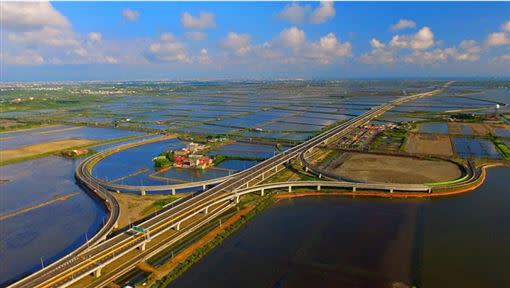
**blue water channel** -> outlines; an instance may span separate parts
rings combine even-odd
[[[40,269],[42,264],[47,265],[77,248],[98,231],[108,213],[102,204],[84,192],[75,184],[74,173],[78,161],[55,156],[47,157],[4,166],[0,166],[1,179],[6,181],[0,185],[0,213],[2,214],[35,205],[53,199],[58,196],[79,192],[77,195],[0,221],[0,284],[17,278],[23,275]]]

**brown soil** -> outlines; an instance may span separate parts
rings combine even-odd
[[[153,209],[145,209],[153,205],[154,201],[165,199],[172,196],[168,195],[139,195],[127,193],[112,193],[119,203],[120,207],[119,228],[123,227],[144,217],[156,211]],[[185,197],[187,194],[182,193],[174,195],[176,197]]]
[[[462,126],[467,124],[460,123],[456,122],[450,122],[446,125],[448,125],[448,130],[449,134],[463,134],[463,130]]]
[[[42,143],[10,149],[0,151],[0,157],[1,161],[5,161],[17,158],[34,156],[35,155],[58,151],[69,148],[74,147],[85,146],[90,145],[97,142],[96,141],[84,139],[66,139],[64,140],[60,140]]]
[[[4,119],[0,119],[0,128],[5,129],[9,129],[13,127],[15,127],[21,124],[23,124],[19,122],[14,120]]]
[[[407,139],[406,148],[407,152],[413,154],[436,155],[449,156],[453,156],[453,150],[452,145],[450,139],[448,135],[433,134],[429,134],[411,133]]]
[[[354,153],[350,153],[349,157],[339,166],[332,170],[335,173],[350,178],[364,181],[377,182],[400,183],[416,184],[434,182],[441,182],[456,179],[461,177],[462,173],[457,165],[446,161],[437,161],[425,160],[407,157],[392,156],[368,154]]]
[[[472,130],[473,131],[473,135],[480,136],[484,136],[490,133],[491,131],[488,125],[480,123],[470,123],[469,126]]]

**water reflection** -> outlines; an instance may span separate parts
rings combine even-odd
[[[228,239],[219,247],[175,282],[171,287],[393,287],[411,287],[510,287],[506,265],[510,259],[510,223],[510,194],[506,192],[505,179],[510,173],[510,168],[498,168],[490,170],[486,183],[476,191],[455,197],[430,200],[399,200],[325,197],[321,198],[303,198],[280,202],[259,216]]]

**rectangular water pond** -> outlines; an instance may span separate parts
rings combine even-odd
[[[454,149],[457,154],[462,157],[490,158],[491,159],[501,159],[502,157],[495,147],[492,142],[486,139],[481,139],[461,137],[453,137]]]
[[[429,123],[424,123],[420,125],[419,131],[422,133],[433,133],[444,134],[448,134],[448,127],[447,123],[441,122],[427,122]]]

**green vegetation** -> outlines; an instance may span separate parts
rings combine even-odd
[[[489,137],[490,139],[501,153],[506,160],[510,160],[510,147],[509,147],[502,141],[500,137],[492,134]]]
[[[232,160],[236,160],[255,161],[262,161],[266,159],[264,158],[257,157],[237,156],[230,156],[219,154],[214,156],[214,165],[217,165],[223,162],[223,161]]]
[[[86,153],[81,154],[77,154],[71,153],[72,149],[67,149],[60,152],[62,156],[75,159],[90,156],[96,153],[97,153],[97,151],[92,149],[87,149]]]
[[[146,215],[155,211],[157,211],[161,209],[166,205],[179,199],[180,198],[175,196],[171,196],[166,198],[154,201],[151,205],[143,209],[142,214],[145,215]]]
[[[409,131],[415,128],[415,123],[407,125],[410,127],[399,126],[395,128],[384,131],[377,135],[374,139],[370,144],[370,150],[377,150],[386,148],[390,148],[390,150],[398,150],[402,151],[405,150],[405,145]]]
[[[167,275],[153,284],[151,288],[167,287],[178,277],[199,261],[211,251],[215,247],[222,243],[227,238],[245,224],[257,215],[270,206],[275,202],[274,198],[271,196],[267,196],[259,199],[262,199],[257,203],[255,208],[246,215],[228,227],[222,232],[219,234],[212,240],[203,246],[194,251],[192,255],[191,255],[182,262],[181,262]]]
[[[164,156],[158,156],[153,159],[154,165],[157,168],[163,168],[168,167],[172,165],[172,162]]]

